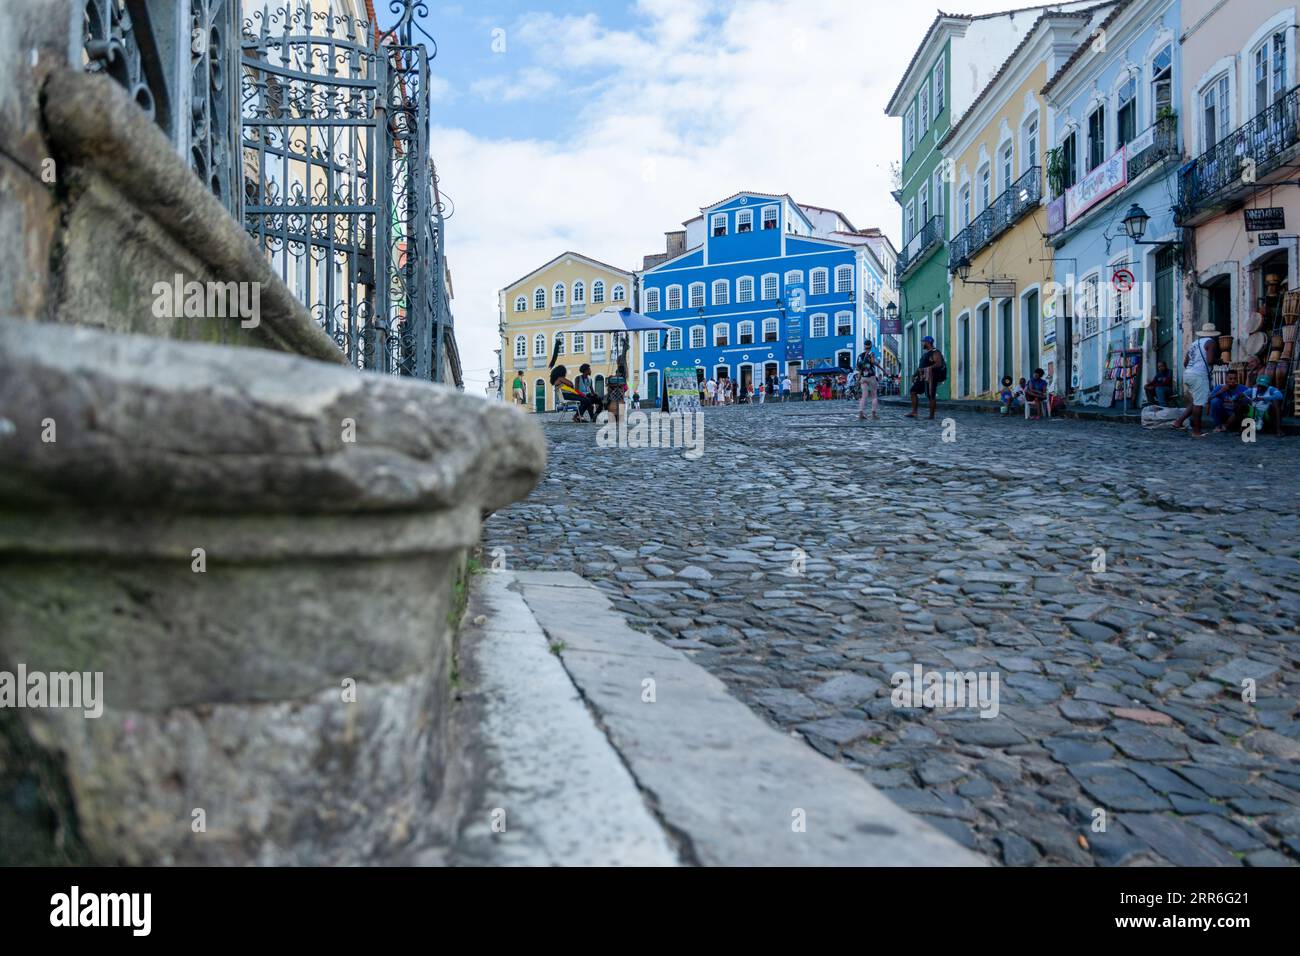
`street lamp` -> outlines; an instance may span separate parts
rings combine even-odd
[[[1135,242],[1141,242],[1145,233],[1150,217],[1140,205],[1135,202],[1130,207],[1122,222],[1125,231],[1129,238]]]
[[[964,284],[967,282],[971,269],[971,263],[968,257],[964,255],[957,262],[956,270],[959,278]]]
[[[886,318],[892,323],[898,319],[898,307],[896,303],[891,302],[886,305],[885,312]]]

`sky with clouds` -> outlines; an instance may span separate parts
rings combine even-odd
[[[890,165],[899,155],[899,122],[884,115],[884,106],[937,10],[908,0],[639,0],[628,2],[482,0],[440,7],[434,0],[421,24],[438,43],[432,66],[433,127],[431,144],[445,198],[452,209],[446,240],[455,293],[453,308],[468,393],[482,395],[496,360],[499,289],[568,249],[629,269],[639,267],[643,255],[663,250],[664,235],[707,205],[742,189],[792,194],[798,201],[841,210],[859,228],[878,224],[898,243],[900,212],[890,196]],[[978,13],[1021,5],[987,0],[962,0],[960,13]]]

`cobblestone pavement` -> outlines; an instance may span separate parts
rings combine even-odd
[[[594,427],[547,416],[549,472],[530,498],[491,517],[485,529],[485,551],[500,548],[511,567],[573,569],[605,588],[634,625],[691,654],[773,724],[799,734],[965,844],[1004,864],[1295,865],[1300,851],[1300,441],[1267,436],[1252,445],[1222,434],[1204,439],[1101,422],[1028,422],[969,412],[952,413],[956,441],[943,443],[943,423],[904,419],[898,406],[883,409],[881,422],[858,423],[847,403],[706,409],[704,455],[688,461],[678,449],[598,449]],[[977,673],[1000,682],[996,718],[969,707],[928,709],[893,706],[891,677],[914,669]]]

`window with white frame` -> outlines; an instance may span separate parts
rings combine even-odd
[[[909,242],[915,233],[916,229],[915,222],[915,209],[914,200],[910,200],[905,204],[903,230],[903,241],[905,245]]]
[[[959,202],[959,228],[963,229],[969,226],[971,218],[971,190],[969,184],[964,184],[961,190]]]
[[[811,315],[810,324],[811,331],[810,335],[814,338],[826,337],[828,334],[828,317],[824,314]]]
[[[1279,29],[1266,38],[1254,51],[1251,59],[1252,65],[1253,111],[1256,115],[1282,98],[1286,91],[1286,30]]]
[[[626,297],[626,288],[621,284],[617,284],[613,287],[612,294],[612,300],[618,302],[625,301]]]
[[[1120,146],[1132,141],[1137,135],[1137,119],[1136,80],[1131,73],[1119,87],[1116,96],[1116,150]]]
[[[767,206],[762,209],[762,226],[763,230],[772,229],[778,228],[778,207],[774,206]]]
[[[728,305],[730,300],[729,291],[729,282],[724,279],[714,280],[712,287],[712,301],[714,305]]]
[[[660,348],[660,332],[656,330],[645,332],[645,345],[644,347],[646,352],[657,352]]]
[[[737,280],[737,301],[740,303],[748,303],[754,301],[754,279],[751,277],[743,277]]]
[[[937,62],[934,69],[934,112],[936,116],[943,110],[945,102],[945,81],[944,72],[945,68],[942,56]]]
[[[554,339],[556,347],[556,355],[562,355],[566,354],[564,332],[556,332],[554,335]]]
[[[1228,74],[1224,73],[1209,82],[1202,90],[1201,101],[1203,150],[1208,150],[1212,148],[1226,136],[1230,130],[1231,114],[1230,79]]]
[[[667,347],[669,351],[676,351],[681,350],[682,336],[681,329],[674,328],[668,331],[668,343]]]
[[[918,232],[923,229],[925,224],[930,219],[930,199],[929,182],[922,183],[917,195],[917,207],[918,215],[916,227]]]
[[[690,328],[690,348],[695,349],[704,348],[706,343],[706,331],[704,326],[697,325]]]
[[[737,345],[750,345],[754,344],[754,323],[748,319],[738,324],[737,333]]]
[[[682,289],[680,285],[672,285],[667,288],[666,293],[666,306],[667,310],[678,310],[682,308]]]
[[[980,210],[982,211],[990,206],[992,198],[991,173],[990,168],[986,163],[980,170],[978,175],[979,183],[979,194]]]
[[[1087,158],[1087,173],[1099,166],[1106,159],[1105,126],[1105,104],[1100,104],[1089,115],[1088,119]]]
[[[778,342],[779,326],[778,319],[774,317],[764,318],[762,328],[763,342],[767,343]]]
[[[729,345],[729,325],[726,323],[718,323],[713,326],[714,347],[725,347]]]
[[[696,282],[689,285],[689,301],[690,307],[695,309],[702,308],[705,304],[705,284],[702,282]]]
[[[602,304],[605,300],[605,283],[601,280],[596,280],[592,286],[592,300],[594,304]]]
[[[932,192],[934,210],[934,214],[941,215],[945,213],[945,199],[943,175],[943,167],[941,163],[935,170],[933,175]]]
[[[586,300],[585,291],[585,284],[581,281],[575,281],[573,285],[572,296],[572,302],[575,304],[584,304]]]
[[[727,234],[727,224],[728,218],[726,213],[717,213],[712,215],[711,220],[712,236],[723,236]]]
[[[654,312],[660,310],[660,291],[657,289],[647,289],[645,295],[645,307],[647,312]]]
[[[539,310],[544,310],[546,307],[546,293],[544,289],[539,287],[535,290],[534,297],[534,309]]]
[[[823,295],[828,292],[829,272],[826,268],[817,268],[810,271],[810,295]]]
[[[1096,273],[1084,278],[1080,292],[1078,308],[1082,320],[1081,326],[1084,338],[1096,335],[1099,329],[1099,277]]]
[[[572,347],[574,353],[583,353],[585,350],[585,333],[575,332],[573,335]]]
[[[1172,44],[1166,44],[1152,59],[1150,66],[1151,110],[1151,121],[1154,122],[1173,109],[1172,66]]]
[[[514,345],[514,356],[517,358],[527,358],[527,338],[523,335],[516,335]]]
[[[1008,141],[999,150],[999,162],[1001,181],[999,185],[1000,190],[1009,189],[1015,178],[1014,169],[1014,150],[1012,142]]]
[[[852,312],[842,311],[836,314],[836,336],[847,336],[852,334]]]
[[[918,143],[921,136],[929,129],[929,91],[928,86],[921,88],[919,97]]]
[[[552,291],[552,301],[554,306],[561,306],[565,304],[566,298],[566,288],[564,283],[556,283]]]
[[[796,285],[802,283],[804,279],[802,270],[791,270],[786,272],[784,279],[785,285]]]
[[[737,212],[737,222],[736,229],[737,233],[753,232],[753,211],[750,209],[744,209]]]
[[[514,308],[514,312],[523,312],[527,310],[527,300],[525,296],[521,295],[515,299]]]
[[[836,267],[835,276],[835,291],[838,293],[847,293],[852,291],[853,267],[848,264]]]
[[[915,136],[915,116],[913,107],[909,107],[905,113],[904,124],[904,160],[912,153]]]
[[[1037,113],[1033,113],[1022,125],[1021,174],[1026,173],[1039,164],[1038,151],[1039,126]]]
[[[591,350],[593,354],[604,354],[606,347],[606,338],[605,333],[592,333],[592,339]]]
[[[538,333],[534,339],[534,356],[545,357],[547,354],[546,338],[544,334]]]
[[[769,301],[779,298],[778,277],[776,274],[765,274],[762,278],[762,298]]]

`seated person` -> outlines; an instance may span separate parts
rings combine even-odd
[[[1013,387],[1013,379],[1009,376],[1003,376],[1001,383],[999,394],[1000,408],[1000,414],[1007,415],[1015,402],[1016,393]]]
[[[1173,376],[1166,362],[1158,361],[1156,373],[1152,380],[1144,386],[1148,402],[1152,402],[1166,408],[1173,393]]]
[[[549,378],[551,385],[559,391],[558,399],[564,402],[575,402],[577,406],[573,421],[582,423],[584,414],[589,414],[591,422],[595,422],[598,404],[593,394],[586,394],[579,390],[576,384],[567,377],[567,369],[563,364],[552,368]]]
[[[1033,378],[1028,381],[1024,387],[1025,400],[1030,404],[1033,420],[1042,417],[1043,407],[1048,395],[1048,384],[1044,376],[1045,374],[1043,368],[1035,368],[1033,374]]]
[[[1249,411],[1250,404],[1245,397],[1250,390],[1239,383],[1237,371],[1228,371],[1226,378],[1226,384],[1217,386],[1211,391],[1209,406],[1210,413],[1215,425],[1214,432],[1220,432],[1239,429],[1242,420]]]
[[[1013,392],[1013,403],[1018,407],[1023,407],[1027,380],[1023,377],[1021,377],[1017,386]]]
[[[1272,386],[1268,375],[1259,375],[1256,381],[1256,386],[1247,390],[1244,399],[1249,405],[1249,413],[1256,421],[1259,430],[1266,430],[1269,422],[1273,423],[1275,435],[1281,435],[1282,404],[1285,397],[1280,390]]]

